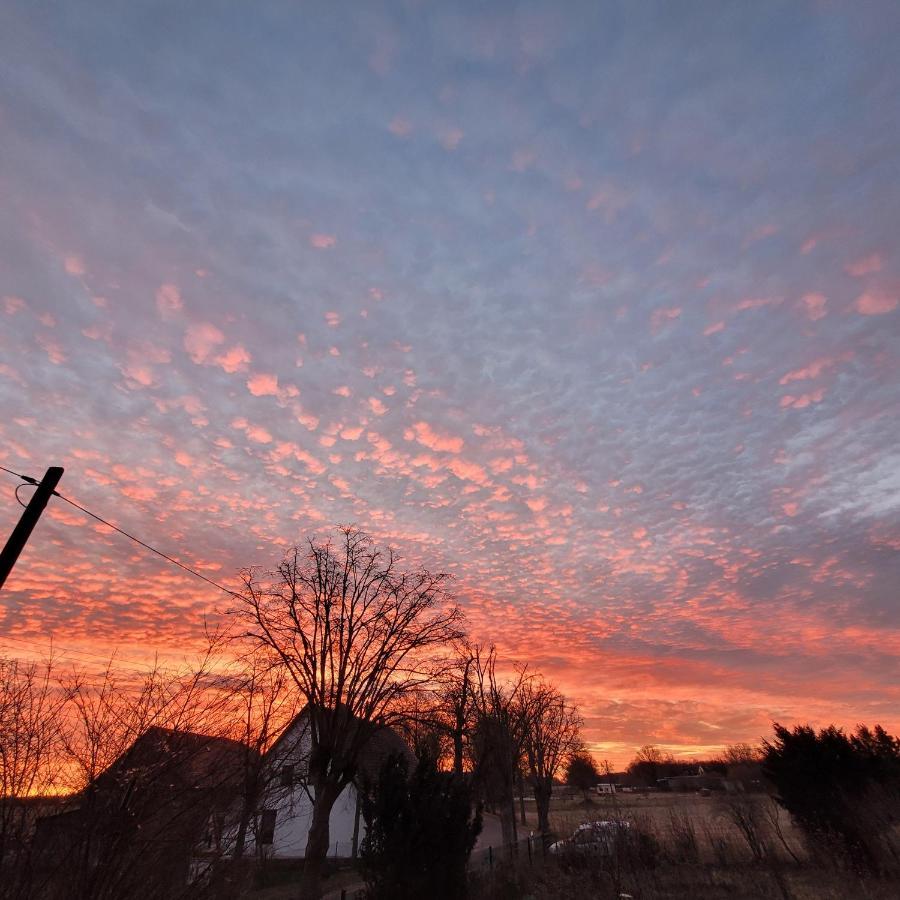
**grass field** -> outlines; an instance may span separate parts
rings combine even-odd
[[[899,900],[900,881],[889,874],[861,876],[843,866],[837,858],[811,854],[802,836],[783,811],[766,795],[711,795],[654,793],[595,796],[587,807],[581,797],[557,796],[551,804],[551,825],[558,836],[568,836],[583,822],[606,819],[622,819],[653,838],[660,850],[651,864],[625,856],[614,858],[559,858],[542,852],[538,841],[533,842],[531,855],[521,848],[515,857],[495,846],[488,866],[485,846],[473,855],[470,898],[474,900],[753,900]],[[334,873],[325,884],[327,900],[338,900],[343,887],[349,900],[356,897],[361,884],[359,877],[352,869]],[[285,900],[296,895],[296,882],[257,890],[250,895],[256,900]],[[527,826],[520,826],[520,835],[527,835],[536,825],[533,803],[526,803]]]

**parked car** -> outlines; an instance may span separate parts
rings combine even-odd
[[[584,823],[578,826],[571,837],[556,842],[550,845],[549,850],[552,854],[575,853],[584,853],[606,855],[610,855],[615,851],[617,842],[621,842],[632,826],[630,822],[615,820],[603,820]]]
[[[571,837],[555,842],[549,846],[549,852],[560,857],[566,857],[573,861],[596,857],[603,859],[615,857],[621,859],[625,857],[644,867],[653,867],[658,861],[660,850],[659,844],[653,836],[644,832],[633,823],[625,820],[602,820],[580,824]]]

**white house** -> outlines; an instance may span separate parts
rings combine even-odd
[[[301,712],[282,733],[269,751],[266,758],[268,789],[258,812],[253,835],[248,842],[248,853],[259,852],[274,858],[300,858],[304,857],[312,814],[311,788],[307,786],[310,740],[308,722],[305,712]],[[362,817],[358,783],[350,783],[335,802],[330,815],[328,857],[355,857],[365,833],[365,823]],[[402,753],[412,760],[412,754],[404,741],[392,729],[384,727],[375,732],[364,747],[359,764],[359,777],[374,782],[386,757],[393,753]]]

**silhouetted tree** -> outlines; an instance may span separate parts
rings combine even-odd
[[[61,785],[60,757],[63,716],[63,696],[56,686],[52,659],[40,664],[0,658],[0,898],[24,897],[32,887],[30,838],[36,817],[42,812],[43,796],[57,791]]]
[[[591,755],[583,749],[570,755],[566,771],[566,783],[570,786],[577,788],[583,792],[585,802],[588,802],[588,792],[596,786],[600,779],[600,773]]]
[[[877,726],[872,730],[860,725],[854,734],[847,735],[842,729],[830,726],[817,732],[809,725],[796,726],[792,729],[775,723],[773,740],[764,742],[763,772],[775,787],[777,799],[814,842],[823,842],[831,849],[841,850],[854,865],[870,868],[877,867],[885,841],[897,820],[896,807],[900,794],[900,741]]]
[[[384,763],[376,786],[363,799],[363,813],[368,829],[361,846],[362,869],[368,886],[368,896],[374,900],[455,900],[466,896],[466,865],[481,826],[480,811],[473,810],[471,785],[465,777],[455,773],[439,772],[433,759],[421,758],[410,776],[406,757],[392,754]]]
[[[536,801],[539,832],[549,832],[549,812],[553,781],[571,755],[580,748],[580,729],[583,721],[575,708],[569,705],[559,691],[540,677],[534,676],[523,681],[519,691],[518,701],[523,721],[523,740],[525,771]]]
[[[521,768],[526,724],[520,701],[520,691],[526,678],[525,669],[518,669],[515,678],[503,680],[496,671],[496,648],[490,647],[487,652],[477,646],[474,650],[473,664],[475,695],[475,712],[471,740],[474,779],[486,802],[496,809],[500,819],[504,845],[516,845],[517,831],[515,811],[515,788]]]
[[[659,779],[676,771],[676,764],[673,756],[654,745],[644,745],[637,752],[635,757],[629,765],[627,771],[630,776],[650,787],[655,786]]]
[[[314,900],[320,892],[321,873],[329,845],[329,817],[335,801],[356,774],[360,755],[376,729],[397,719],[399,699],[433,678],[436,652],[461,636],[461,612],[447,597],[447,576],[422,570],[403,572],[392,551],[377,548],[370,537],[353,527],[343,527],[336,542],[310,540],[305,548],[295,547],[273,573],[263,580],[255,569],[244,574],[245,592],[236,611],[247,626],[244,636],[253,643],[269,648],[285,667],[306,707],[310,744],[308,783],[314,800],[300,891],[303,900]]]

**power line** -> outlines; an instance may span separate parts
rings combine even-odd
[[[34,485],[38,484],[37,480],[20,474],[13,471],[1,465],[0,464],[0,469],[8,473],[13,475],[23,481]]]
[[[82,506],[76,502],[54,490],[53,495],[109,528],[117,532],[140,546],[225,593],[235,598],[242,599],[241,595],[227,588],[174,558],[143,541]],[[27,484],[38,485],[37,480],[20,474],[0,465],[0,469],[18,478]]]

